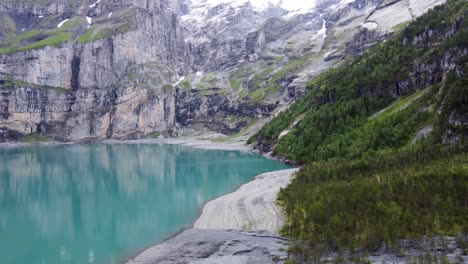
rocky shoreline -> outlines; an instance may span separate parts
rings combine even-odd
[[[226,230],[201,230],[192,228],[186,230],[174,237],[158,245],[151,247],[133,259],[127,262],[127,264],[172,264],[176,263],[211,264],[217,263],[234,264],[263,263],[267,264],[272,263],[280,263],[287,259],[286,247],[287,241],[283,238],[271,234],[267,232],[249,232]]]
[[[284,222],[283,216],[275,203],[278,191],[288,184],[297,168],[260,174],[254,180],[243,185],[236,191],[209,202],[204,206],[202,214],[195,223],[193,228],[185,230],[174,237],[147,249],[126,263],[132,264],[141,263],[147,264],[160,263],[194,263],[199,264],[222,263],[244,264],[253,263],[283,263],[287,258],[287,240],[278,235],[278,231]],[[177,144],[195,148],[225,150],[252,151],[243,141],[229,142],[215,142],[197,139],[159,139],[155,140],[132,141],[128,143],[167,144]]]

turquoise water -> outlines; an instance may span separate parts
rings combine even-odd
[[[258,155],[233,151],[201,150],[175,145],[126,144],[106,145],[87,145],[32,146],[13,148],[0,148],[0,258],[2,263],[11,264],[42,263],[120,263],[146,247],[162,241],[184,228],[190,227],[198,216],[204,203],[219,196],[233,191],[259,173],[288,168],[284,164],[264,158]]]

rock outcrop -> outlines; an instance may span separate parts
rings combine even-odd
[[[197,263],[201,264],[218,263],[235,263],[239,264],[258,263],[272,264],[277,263],[283,263],[287,258],[287,254],[282,246],[287,242],[283,238],[266,233],[250,232],[203,230],[189,229],[184,231],[175,237],[159,245],[149,248],[140,255],[127,262],[129,264],[134,264],[138,263],[147,264],[163,263],[167,264],[174,263]]]
[[[38,133],[42,133],[59,140],[78,140],[88,138],[112,138],[139,137],[143,134],[173,130],[175,123],[175,90],[162,90],[161,86],[166,82],[170,82],[176,72],[185,72],[190,60],[177,21],[177,14],[169,8],[174,4],[170,1],[122,1],[118,4],[105,1],[89,5],[63,1],[52,6],[61,7],[55,9],[61,20],[66,17],[77,20],[84,14],[94,15],[96,20],[111,18],[113,12],[128,12],[126,24],[132,28],[126,32],[86,43],[69,42],[59,45],[8,54],[0,56],[0,77],[3,81],[1,101],[2,109],[2,119],[0,123],[4,135]],[[35,15],[37,20],[41,16],[50,14],[50,3],[41,9],[21,3],[14,7],[10,6],[8,10],[15,9],[8,14],[20,22],[28,16]],[[81,27],[77,26],[73,30],[79,31]],[[15,131],[8,134],[4,131]]]

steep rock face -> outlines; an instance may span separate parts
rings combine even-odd
[[[346,44],[346,49],[345,54],[352,57],[357,56],[363,53],[376,43],[382,42],[393,34],[385,34],[379,35],[376,31],[364,28],[354,35],[353,40]]]
[[[40,133],[59,140],[78,140],[88,138],[137,138],[150,134],[166,132],[170,134],[197,133],[207,130],[230,134],[258,119],[269,117],[274,110],[283,108],[296,98],[304,94],[306,83],[314,76],[345,58],[359,54],[377,42],[386,38],[395,26],[418,14],[393,19],[403,8],[405,12],[421,12],[443,1],[399,0],[394,1],[374,0],[367,1],[329,0],[318,1],[316,7],[295,11],[272,5],[259,9],[248,2],[222,1],[216,5],[206,5],[203,1],[161,0],[4,1],[0,1],[0,53],[0,139],[5,140],[32,133]]]
[[[99,8],[99,13],[110,7],[103,16],[111,16],[112,8],[125,9],[130,5],[134,21],[135,29],[114,36],[83,44],[68,42],[56,47],[50,47],[0,56],[0,76],[3,80],[1,101],[3,106],[0,127],[20,134],[43,133],[60,140],[77,140],[91,137],[101,139],[109,137],[121,138],[146,134],[157,131],[161,132],[173,129],[175,122],[174,115],[175,104],[174,91],[163,91],[159,88],[166,82],[170,82],[175,71],[185,72],[184,66],[189,64],[184,42],[179,33],[176,14],[167,9],[174,4],[169,1],[122,1],[122,3],[107,7],[96,4],[89,12]],[[21,6],[15,10],[20,13],[36,12],[39,8],[34,6],[27,10]],[[63,8],[58,11],[65,15],[72,11],[68,3],[62,2]],[[39,15],[47,13],[37,11]]]
[[[0,12],[15,12],[23,14],[41,15],[60,14],[69,11],[73,10],[80,9],[80,1],[51,1],[44,5],[39,4],[34,1],[22,0],[16,1],[0,1]]]
[[[57,87],[71,88],[72,72],[72,61],[74,57],[74,51],[72,45],[67,43],[63,46],[58,48],[54,47],[46,47],[42,49],[29,52],[18,53],[13,55],[4,55],[0,56],[0,75],[3,80],[10,78],[23,81],[28,83],[46,86]]]
[[[277,106],[276,104],[267,104],[257,105],[245,102],[233,102],[224,96],[219,95],[216,90],[213,94],[205,95],[199,95],[204,91],[184,91],[178,90],[176,98],[176,120],[181,134],[194,134],[212,131],[224,134],[232,134],[237,132],[242,128],[248,125],[249,121],[261,117],[269,116],[270,114]]]
[[[127,88],[114,91],[107,91],[99,89],[80,89],[76,92],[57,89],[49,89],[27,86],[22,86],[2,91],[0,103],[3,113],[0,119],[2,125],[1,129],[4,139],[17,137],[22,134],[39,133],[44,133],[59,140],[77,140],[89,138],[103,139],[110,137],[119,138],[136,137],[156,131],[166,131],[172,129],[175,123],[174,111],[175,107],[174,96],[170,94],[159,96],[153,96],[144,89]]]
[[[59,47],[47,47],[41,49],[17,53],[13,55],[1,55],[0,60],[0,76],[4,78],[8,76],[32,84],[55,87],[71,88],[74,80],[76,86],[87,88],[106,87],[116,84],[138,65],[148,64],[152,63],[174,69],[183,64],[188,64],[187,55],[184,44],[177,21],[177,15],[168,9],[171,4],[167,2],[151,1],[133,1],[138,4],[131,3],[115,6],[123,10],[128,5],[135,8],[132,12],[132,18],[135,28],[127,32],[82,45],[69,43],[64,44]],[[65,15],[72,10],[64,9],[63,17],[73,17],[73,15]],[[99,4],[89,10],[99,9]]]

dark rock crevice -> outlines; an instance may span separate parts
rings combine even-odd
[[[80,82],[79,78],[80,78],[81,58],[82,51],[81,48],[75,48],[73,58],[71,62],[71,80],[70,80],[72,91],[77,91],[80,87]]]

